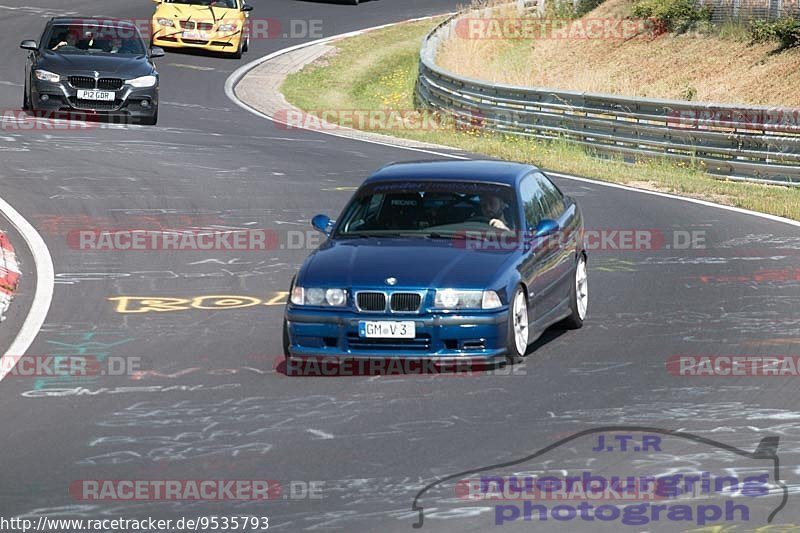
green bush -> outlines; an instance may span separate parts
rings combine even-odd
[[[800,45],[800,20],[790,17],[783,17],[775,21],[756,21],[750,25],[750,31],[751,41],[755,43],[777,40],[780,44],[780,49],[786,49],[795,47]]]
[[[769,41],[776,38],[774,30],[773,23],[765,20],[758,20],[751,23],[749,30],[750,38],[752,43],[761,43]]]
[[[578,15],[578,11],[572,1],[566,0],[555,0],[545,2],[545,14],[546,18],[561,20],[570,20],[575,19]]]
[[[632,15],[637,18],[654,18],[660,26],[671,32],[683,32],[689,30],[698,23],[711,20],[711,10],[707,7],[698,8],[693,0],[642,0],[633,6]]]
[[[577,16],[582,16],[590,12],[602,4],[604,0],[579,0],[575,9]]]

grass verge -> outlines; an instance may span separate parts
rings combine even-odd
[[[563,141],[537,141],[485,133],[474,130],[404,128],[390,127],[385,129],[371,128],[374,132],[452,147],[497,158],[533,163],[545,169],[653,190],[662,191],[800,220],[800,187],[786,187],[727,181],[714,178],[699,168],[663,161],[644,161],[631,164],[618,159],[601,159],[594,157],[584,149]],[[403,24],[371,32],[336,43],[336,52],[289,76],[282,87],[282,92],[290,103],[312,114],[319,114],[322,110],[343,111],[396,111],[402,114],[414,109],[413,94],[418,70],[418,56],[421,39],[439,21],[430,20]]]

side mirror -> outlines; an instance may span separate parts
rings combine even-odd
[[[245,3],[245,4],[242,5],[241,11],[245,12],[249,12],[253,11],[253,6]]]
[[[162,0],[151,0],[154,2],[152,3],[161,4],[162,2]]]
[[[38,49],[38,45],[36,41],[34,40],[23,40],[20,44],[20,49],[32,50],[34,51]]]
[[[156,58],[163,57],[166,55],[164,49],[163,49],[159,47],[152,47],[150,50],[150,57],[152,58]]]
[[[555,220],[549,219],[542,219],[533,230],[533,234],[534,238],[547,236],[559,230],[559,224]]]
[[[329,237],[331,233],[334,223],[328,216],[323,214],[320,214],[315,216],[312,220],[312,224],[313,228],[322,233],[327,237]]]

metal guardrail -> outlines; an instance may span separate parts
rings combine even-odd
[[[800,109],[748,106],[663,100],[504,85],[463,77],[442,68],[435,63],[440,45],[452,36],[462,14],[446,20],[427,35],[422,44],[416,94],[418,104],[450,116],[459,122],[494,132],[536,139],[566,139],[602,154],[612,154],[629,159],[661,157],[697,164],[702,163],[709,172],[730,178],[800,185]]]

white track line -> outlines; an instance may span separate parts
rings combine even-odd
[[[25,354],[37,335],[47,316],[52,300],[54,288],[54,269],[51,256],[45,242],[37,231],[26,219],[4,200],[0,197],[0,211],[10,222],[15,229],[21,234],[32,254],[36,269],[36,289],[30,310],[20,330],[5,355],[18,357]],[[1,368],[0,373],[0,381],[11,371],[11,368]],[[4,367],[9,365],[0,365]]]
[[[294,129],[305,129],[285,122],[263,113],[243,102],[235,95],[235,87],[247,73],[264,63],[279,56],[304,48],[320,44],[324,44],[345,38],[358,36],[368,32],[385,28],[400,24],[408,23],[446,16],[453,13],[416,18],[404,21],[382,25],[337,35],[292,46],[272,53],[244,65],[232,73],[225,82],[225,92],[229,99],[243,109],[257,116],[275,123],[290,126]],[[336,137],[395,148],[400,146],[390,142],[373,139],[356,138],[326,130],[308,130]],[[402,146],[406,150],[455,159],[468,160],[468,157],[421,148]]]
[[[288,124],[263,113],[243,102],[235,95],[235,87],[247,73],[264,63],[279,56],[304,48],[320,44],[325,44],[345,38],[357,36],[372,31],[400,24],[439,17],[444,15],[418,18],[400,22],[387,24],[350,32],[292,46],[272,53],[244,65],[232,73],[225,82],[225,92],[229,99],[243,109],[255,115],[275,123],[286,125]],[[638,193],[687,202],[762,218],[799,227],[800,222],[777,216],[692,198],[683,197],[667,193],[647,190],[555,172],[550,171],[546,173],[560,178],[579,181]],[[350,140],[376,144],[399,149],[425,153],[451,159],[466,160],[471,158],[454,154],[406,146],[385,141],[351,137],[324,130],[307,129],[311,131],[321,133]]]

